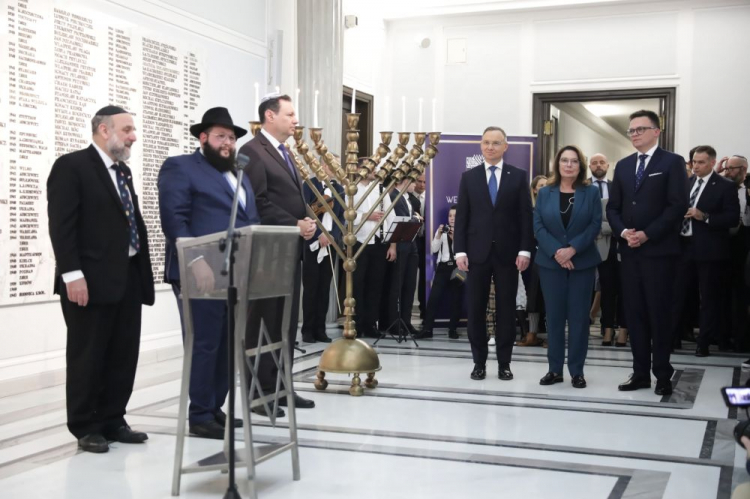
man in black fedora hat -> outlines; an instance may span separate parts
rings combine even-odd
[[[66,367],[67,425],[83,451],[101,453],[109,451],[108,440],[126,443],[143,443],[148,437],[145,433],[132,430],[123,418],[132,392],[139,351],[142,305],[154,304],[154,287],[146,228],[142,219],[130,169],[125,163],[129,159],[131,147],[136,140],[133,118],[126,110],[115,106],[106,106],[97,112],[92,121],[92,143],[88,148],[63,155],[53,164],[47,183],[49,232],[56,260],[55,293],[60,295],[62,310],[67,328]]]
[[[284,143],[292,136],[298,121],[290,96],[271,93],[262,99],[258,112],[262,126],[260,132],[239,150],[251,160],[245,170],[256,194],[256,203],[262,224],[298,226],[304,239],[309,241],[316,233],[316,225],[308,216],[301,183],[293,157]],[[250,306],[246,344],[257,344],[261,318],[265,324],[273,341],[280,341],[282,332],[281,320],[283,308],[283,298],[257,300]],[[258,380],[264,393],[272,393],[275,389],[278,368],[269,353],[261,357]],[[297,334],[300,294],[301,262],[295,275],[295,291],[292,301],[292,316],[290,320],[289,343],[292,349]],[[295,395],[295,408],[314,408],[314,402]],[[265,410],[263,404],[252,411],[265,416]],[[301,261],[303,255],[301,240],[298,254]],[[285,413],[279,407],[276,417],[282,417]],[[287,405],[286,399],[281,399],[280,405]]]
[[[179,297],[181,287],[176,248],[177,238],[200,236],[226,230],[228,226],[234,194],[238,187],[235,166],[236,140],[247,133],[245,129],[235,126],[226,108],[218,107],[207,110],[201,122],[190,127],[191,134],[200,140],[200,147],[192,154],[168,158],[161,167],[158,178],[158,185],[161,223],[166,239],[165,281],[171,284],[182,315],[182,302]],[[223,439],[226,416],[221,409],[228,393],[227,320],[227,308],[225,302],[212,300],[196,300],[192,305],[194,340],[190,378],[189,430],[191,434],[206,438]],[[236,221],[237,228],[260,223],[252,187],[246,176],[239,190],[239,203]],[[209,291],[214,287],[214,272],[206,260],[212,256],[207,255],[188,262],[200,290]],[[240,427],[243,421],[237,420],[234,427]]]

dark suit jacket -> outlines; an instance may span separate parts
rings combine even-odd
[[[305,183],[303,186],[303,194],[306,204],[311,205],[318,200],[311,188]],[[333,210],[335,215],[339,220],[344,221],[343,214],[345,208],[338,201],[334,199],[333,206]],[[316,187],[321,194],[323,194],[328,185],[313,176],[310,180]],[[334,222],[332,222],[332,228],[329,232],[336,240],[340,240],[342,236],[340,227]],[[321,229],[317,227],[314,237],[304,243],[307,247],[316,242],[322,233]],[[344,200],[344,188],[337,182],[332,182],[336,190]],[[319,220],[324,220],[322,215]]]
[[[560,187],[555,185],[542,188],[539,192],[534,212],[534,232],[538,245],[535,263],[542,267],[553,269],[562,269],[554,259],[555,251],[570,246],[576,249],[576,253],[572,259],[575,270],[581,270],[596,266],[602,261],[594,240],[600,232],[602,221],[602,206],[598,187],[591,185],[577,187],[571,217],[567,228],[563,225],[560,210]]]
[[[158,176],[159,203],[161,224],[166,239],[165,256],[165,281],[178,283],[180,279],[175,239],[185,237],[196,237],[227,230],[229,222],[234,192],[223,174],[210,165],[198,148],[193,154],[170,157],[163,163]],[[238,209],[236,223],[237,228],[260,223],[252,188],[248,179],[244,176],[242,184],[246,193],[245,209],[240,205]]]
[[[303,195],[301,182],[298,175],[293,176],[288,166],[279,153],[260,131],[253,139],[241,147],[239,153],[247,155],[250,161],[245,170],[255,194],[256,205],[263,225],[295,225],[307,216],[306,205]]]
[[[610,188],[610,196],[607,206],[607,217],[612,228],[613,234],[621,243],[619,248],[622,255],[638,255],[652,257],[676,256],[680,254],[679,234],[682,220],[688,208],[687,181],[683,157],[657,147],[645,170],[644,179],[636,192],[635,185],[637,153],[620,160],[616,165],[613,182]],[[630,248],[620,236],[624,229],[632,229],[645,232],[649,240],[639,248]]]
[[[693,252],[692,259],[698,261],[715,261],[726,260],[730,258],[730,238],[729,229],[736,227],[739,223],[739,214],[740,206],[735,183],[715,173],[712,173],[699,198],[695,207],[702,212],[710,214],[708,223],[692,219],[692,232]],[[693,176],[689,181],[688,195],[697,181],[697,177]]]
[[[128,277],[130,236],[128,221],[118,192],[97,150],[91,144],[88,148],[61,156],[53,164],[47,183],[49,232],[56,260],[55,293],[59,294],[62,283],[61,274],[81,269],[87,282],[90,304],[105,304],[119,302],[125,295]],[[122,165],[132,197],[141,247],[138,260],[142,287],[142,302],[147,305],[154,304],[154,284],[149,252],[148,237],[133,184],[131,171],[126,165]]]
[[[496,203],[491,204],[484,163],[462,174],[460,183],[455,226],[454,249],[456,253],[466,253],[470,264],[474,261],[480,263],[484,262],[489,258],[493,240],[496,254],[505,265],[514,265],[519,251],[532,251],[534,244],[532,225],[532,209],[529,184],[526,172],[504,162]]]

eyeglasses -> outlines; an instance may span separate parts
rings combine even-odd
[[[559,161],[561,164],[568,165],[579,165],[580,163],[578,159],[561,158]]]
[[[745,167],[742,166],[735,166],[731,167],[726,167],[723,169],[732,171],[736,170],[739,170]]]
[[[214,137],[218,139],[220,143],[223,143],[228,140],[230,142],[229,143],[233,144],[237,142],[237,137],[233,135],[221,134],[213,134],[213,138]]]
[[[657,130],[658,128],[659,127],[655,127],[651,126],[652,127],[643,127],[631,128],[626,130],[626,134],[629,136],[634,136],[643,134],[646,130]]]

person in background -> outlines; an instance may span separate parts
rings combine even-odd
[[[594,240],[601,230],[602,214],[599,190],[587,181],[584,155],[577,147],[570,145],[562,148],[556,155],[553,176],[546,187],[540,190],[534,212],[534,231],[538,246],[536,259],[545,300],[548,325],[548,351],[549,371],[540,381],[541,386],[563,382],[562,370],[565,358],[565,324],[569,327],[568,348],[568,369],[572,379],[572,387],[584,389],[587,385],[583,370],[588,346],[590,298],[593,287],[596,267],[601,261]]]
[[[539,271],[535,263],[533,263],[537,249],[535,243],[532,253],[532,263],[526,272],[528,275],[528,281],[526,287],[526,314],[528,318],[528,332],[514,345],[524,347],[535,346],[547,346],[546,341],[538,337],[544,313],[544,300],[539,277]],[[540,189],[546,186],[548,179],[545,175],[537,175],[532,180],[530,185],[531,191],[532,203],[534,206]]]
[[[431,242],[432,253],[437,254],[437,260],[423,326],[418,338],[432,338],[436,312],[446,289],[450,291],[450,306],[449,338],[458,339],[457,329],[463,302],[463,279],[458,275],[453,246],[453,233],[455,221],[456,205],[452,205],[448,213],[448,224],[439,226]]]

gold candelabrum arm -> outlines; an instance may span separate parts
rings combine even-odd
[[[375,187],[379,184],[384,182],[401,158],[407,154],[408,150],[406,146],[408,144],[411,133],[403,132],[398,134],[399,136],[398,143],[395,150],[386,159],[377,171],[375,181],[370,184],[367,190],[356,204],[354,209],[359,209],[364,201]],[[392,137],[392,132],[381,132],[383,139],[381,146],[386,146],[385,150],[390,142]],[[372,173],[378,165],[378,163],[371,163],[367,168],[368,173]],[[382,156],[388,153],[386,150]],[[379,146],[379,151],[382,149]]]
[[[304,127],[296,126],[294,136],[296,149],[303,157],[305,161],[317,178],[321,179],[331,190],[332,196],[339,202],[342,207],[346,206],[345,200],[339,195],[338,191],[334,188],[329,179],[328,175],[318,160],[314,158],[303,138]],[[322,134],[322,129],[311,129],[311,133],[315,130]],[[297,160],[298,168],[301,168],[302,162]],[[339,224],[343,231],[345,229]],[[348,179],[346,184],[341,185],[348,185]],[[298,158],[295,153],[295,158]]]

